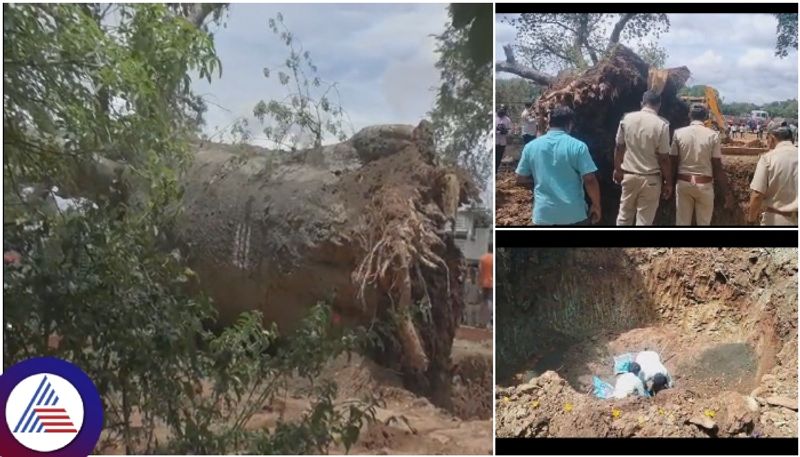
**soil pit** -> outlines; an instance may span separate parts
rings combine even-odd
[[[497,435],[507,437],[594,436],[797,436],[797,249],[610,249],[498,249],[497,341],[498,345]],[[676,386],[650,399],[631,397],[621,400],[600,400],[592,394],[592,376],[597,376],[613,384],[613,355],[655,349],[672,375]]]

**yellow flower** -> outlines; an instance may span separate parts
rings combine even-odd
[[[660,415],[664,415],[665,414],[665,410],[663,408],[659,408],[658,410],[658,414]]]
[[[502,399],[503,403],[507,403],[506,404],[510,402],[510,398],[508,397],[503,397]]]
[[[621,415],[621,410],[616,408],[612,408],[612,417],[615,419],[620,417]]]
[[[645,417],[640,415],[638,418],[638,422],[641,424],[642,424],[646,421]]]
[[[539,407],[540,406],[540,402],[537,400],[535,400],[531,402],[531,407],[534,408],[534,409]]]
[[[573,404],[571,403],[565,403],[564,406],[564,410],[567,412],[571,412],[573,408]]]
[[[706,409],[704,412],[705,415],[710,418],[714,418],[716,413],[712,410],[710,409]]]

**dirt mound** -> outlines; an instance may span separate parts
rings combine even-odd
[[[383,398],[385,405],[377,411],[377,422],[366,427],[350,454],[490,454],[492,447],[492,363],[491,332],[482,329],[460,328],[458,334],[462,336],[467,333],[469,339],[456,338],[454,342],[452,367],[448,374],[452,385],[452,397],[448,407],[434,405],[428,399],[420,397],[402,387],[401,377],[396,373],[359,356],[341,357],[329,364],[320,376],[337,381],[340,388],[340,400],[357,398],[366,390]],[[300,412],[309,405],[295,405],[296,414]]]
[[[501,170],[496,175],[496,206],[495,221],[498,226],[532,225],[532,206],[533,194],[532,189],[516,186],[516,176],[514,170]]]
[[[223,324],[234,320],[243,310],[261,310],[266,322],[275,322],[282,331],[290,332],[313,304],[329,298],[345,323],[382,323],[383,349],[376,359],[405,373],[406,384],[434,396],[445,386],[452,341],[463,304],[459,293],[462,289],[463,257],[451,237],[445,237],[443,228],[459,203],[475,197],[475,188],[461,171],[436,166],[427,122],[417,127],[392,125],[368,127],[346,142],[317,149],[289,152],[216,144],[203,144],[184,179],[183,213],[174,234],[198,276],[197,286],[214,298]]]
[[[498,249],[499,296],[497,306],[498,380],[509,387],[498,390],[497,436],[797,436],[797,249],[708,249]],[[613,384],[613,355],[644,350],[657,350],[675,380],[675,388],[661,392],[653,399],[600,400],[591,395],[593,375]]]
[[[746,147],[759,148],[765,148],[768,146],[767,145],[764,141],[757,139],[750,141],[745,144]]]
[[[749,204],[750,192],[749,186],[753,176],[759,156],[724,156],[722,160],[734,198],[735,205],[731,208],[724,208],[724,196],[718,192],[715,196],[715,210],[710,224],[717,226],[733,225],[737,226],[746,225],[745,212]],[[498,226],[532,226],[531,216],[532,206],[532,191],[515,185],[515,176],[514,169],[516,162],[510,162],[501,168],[496,177],[496,222]],[[602,224],[613,224],[618,206],[618,199],[615,204],[609,203],[605,194],[609,189],[605,186],[601,191],[604,205],[613,205],[603,207],[604,219]],[[674,199],[670,202],[661,201],[659,213],[664,214],[674,210]],[[654,223],[658,225],[674,224],[674,216],[670,216],[671,219],[657,219]],[[616,195],[619,196],[619,187],[617,186]]]

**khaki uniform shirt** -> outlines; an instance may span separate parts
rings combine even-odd
[[[782,141],[772,150],[762,155],[758,162],[753,179],[750,188],[765,195],[764,204],[779,211],[790,212],[797,211],[797,192],[798,148],[789,141]]]
[[[646,107],[639,111],[626,114],[620,123],[616,137],[616,144],[626,146],[622,169],[627,172],[646,175],[656,174],[660,173],[660,169],[656,154],[669,154],[670,150],[669,137],[669,123],[650,108]]]
[[[704,126],[701,121],[694,121],[688,126],[675,130],[670,155],[679,157],[678,174],[691,174],[713,177],[712,158],[721,158],[721,143],[718,133],[711,129]]]

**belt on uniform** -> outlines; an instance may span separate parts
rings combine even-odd
[[[693,184],[704,184],[713,182],[713,178],[709,176],[700,175],[682,174],[678,174],[677,177],[680,180],[689,182]]]
[[[623,169],[622,172],[625,174],[631,174],[641,176],[657,176],[661,175],[661,172],[649,173],[642,173],[630,172],[626,170]]]
[[[766,207],[765,210],[766,212],[781,215],[785,217],[796,217],[798,213],[798,211],[781,211],[771,207]]]

